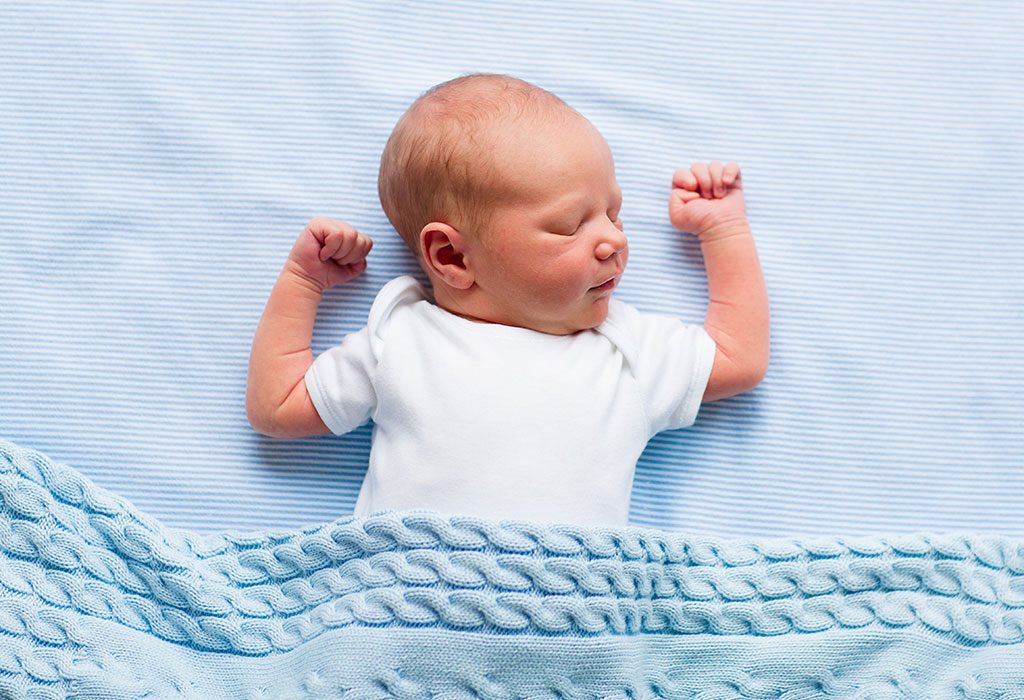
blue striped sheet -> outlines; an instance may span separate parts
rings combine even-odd
[[[364,279],[328,294],[317,320],[313,351],[320,352],[363,323],[375,291],[396,274],[418,273],[380,209],[376,194],[377,158],[391,127],[408,103],[429,86],[468,71],[507,71],[552,90],[583,112],[604,133],[615,155],[631,246],[630,266],[617,295],[641,308],[701,321],[708,299],[699,248],[667,223],[666,202],[672,170],[697,160],[735,160],[743,166],[748,209],[770,292],[773,326],[771,369],[755,392],[704,406],[695,427],[655,437],[639,464],[631,512],[634,524],[732,536],[969,529],[1024,536],[1024,229],[1023,225],[1024,15],[1018,3],[631,3],[599,1],[580,3],[195,3],[61,2],[0,5],[0,435],[66,462],[170,525],[198,529],[298,527],[351,513],[370,447],[368,427],[341,438],[277,441],[255,435],[244,417],[244,391],[251,336],[293,239],[312,215],[346,219],[377,241]]]

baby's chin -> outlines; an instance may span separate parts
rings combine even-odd
[[[568,326],[572,329],[567,332],[572,333],[595,329],[604,323],[608,316],[611,295],[601,297],[593,302],[573,323]]]
[[[610,295],[601,297],[594,305],[596,307],[597,317],[591,326],[588,327],[591,329],[596,328],[605,322],[608,317],[611,297]]]

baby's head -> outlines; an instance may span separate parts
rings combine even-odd
[[[472,74],[437,85],[421,95],[398,121],[383,152],[378,185],[383,210],[430,278],[436,304],[469,320],[517,326],[560,335],[598,326],[607,315],[608,300],[626,264],[629,248],[618,217],[622,193],[615,179],[613,158],[605,141],[590,122],[556,96],[532,84],[504,75]]]

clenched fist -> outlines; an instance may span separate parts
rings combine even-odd
[[[690,170],[680,169],[674,173],[669,203],[669,216],[671,222],[678,230],[700,236],[707,231],[733,221],[746,221],[746,215],[740,168],[734,161],[724,166],[718,161],[714,161],[708,166],[700,162],[693,163]]]
[[[287,260],[301,274],[323,290],[342,284],[363,273],[367,267],[366,258],[373,245],[372,240],[345,222],[324,218],[314,218],[307,225],[294,244]]]

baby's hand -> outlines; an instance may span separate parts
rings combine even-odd
[[[289,256],[289,263],[296,267],[296,271],[324,290],[346,282],[363,273],[366,268],[366,257],[373,245],[372,240],[345,222],[323,218],[314,218],[307,225],[294,244]]]
[[[673,187],[669,201],[669,215],[671,223],[680,231],[695,234],[698,238],[711,229],[733,221],[746,221],[746,216],[740,168],[734,161],[723,167],[719,161],[714,161],[708,166],[696,161],[689,171],[682,169],[675,171],[672,182]]]

